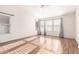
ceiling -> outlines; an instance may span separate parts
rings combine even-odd
[[[76,8],[76,6],[45,6],[41,8],[40,6],[39,8],[35,10],[34,15],[38,18],[40,18],[51,17],[63,15],[68,13],[75,12]]]
[[[76,8],[76,6],[74,5],[28,5],[26,6],[19,6],[21,7],[29,10],[36,18],[40,18],[51,17],[63,15],[68,13],[75,12]],[[42,8],[42,6],[43,6],[43,7]]]

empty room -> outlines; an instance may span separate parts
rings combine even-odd
[[[0,5],[0,54],[78,54],[79,52],[79,22],[78,18],[79,20],[78,14],[79,16],[79,6],[71,5],[66,5],[68,6],[62,5],[56,5],[58,6],[54,5]]]

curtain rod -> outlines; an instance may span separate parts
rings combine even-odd
[[[7,13],[1,12],[0,13],[2,14],[11,15],[9,16],[13,16],[15,15]]]

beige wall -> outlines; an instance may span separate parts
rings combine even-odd
[[[75,22],[76,18],[75,20],[76,16],[75,18],[75,12],[71,12],[73,13],[68,13],[64,15],[63,15],[62,19],[63,17],[63,21],[64,33],[64,37],[69,38],[74,38],[75,40]]]
[[[27,8],[26,10],[21,8],[18,6],[0,6],[0,12],[8,13],[13,14],[15,15],[13,16],[11,16],[10,19],[10,34],[6,34],[0,35],[0,42],[3,42],[11,40],[20,38],[29,36],[34,35],[36,35],[35,26],[35,25],[34,21],[35,23],[34,18],[33,16]]]
[[[75,32],[76,36],[76,40],[79,46],[79,7],[77,7],[76,10],[76,34]]]

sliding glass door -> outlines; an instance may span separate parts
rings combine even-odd
[[[54,20],[41,20],[39,21],[40,25],[39,24],[40,29],[40,33],[43,35],[50,35],[55,36],[59,36],[61,27],[61,19],[56,19]]]

